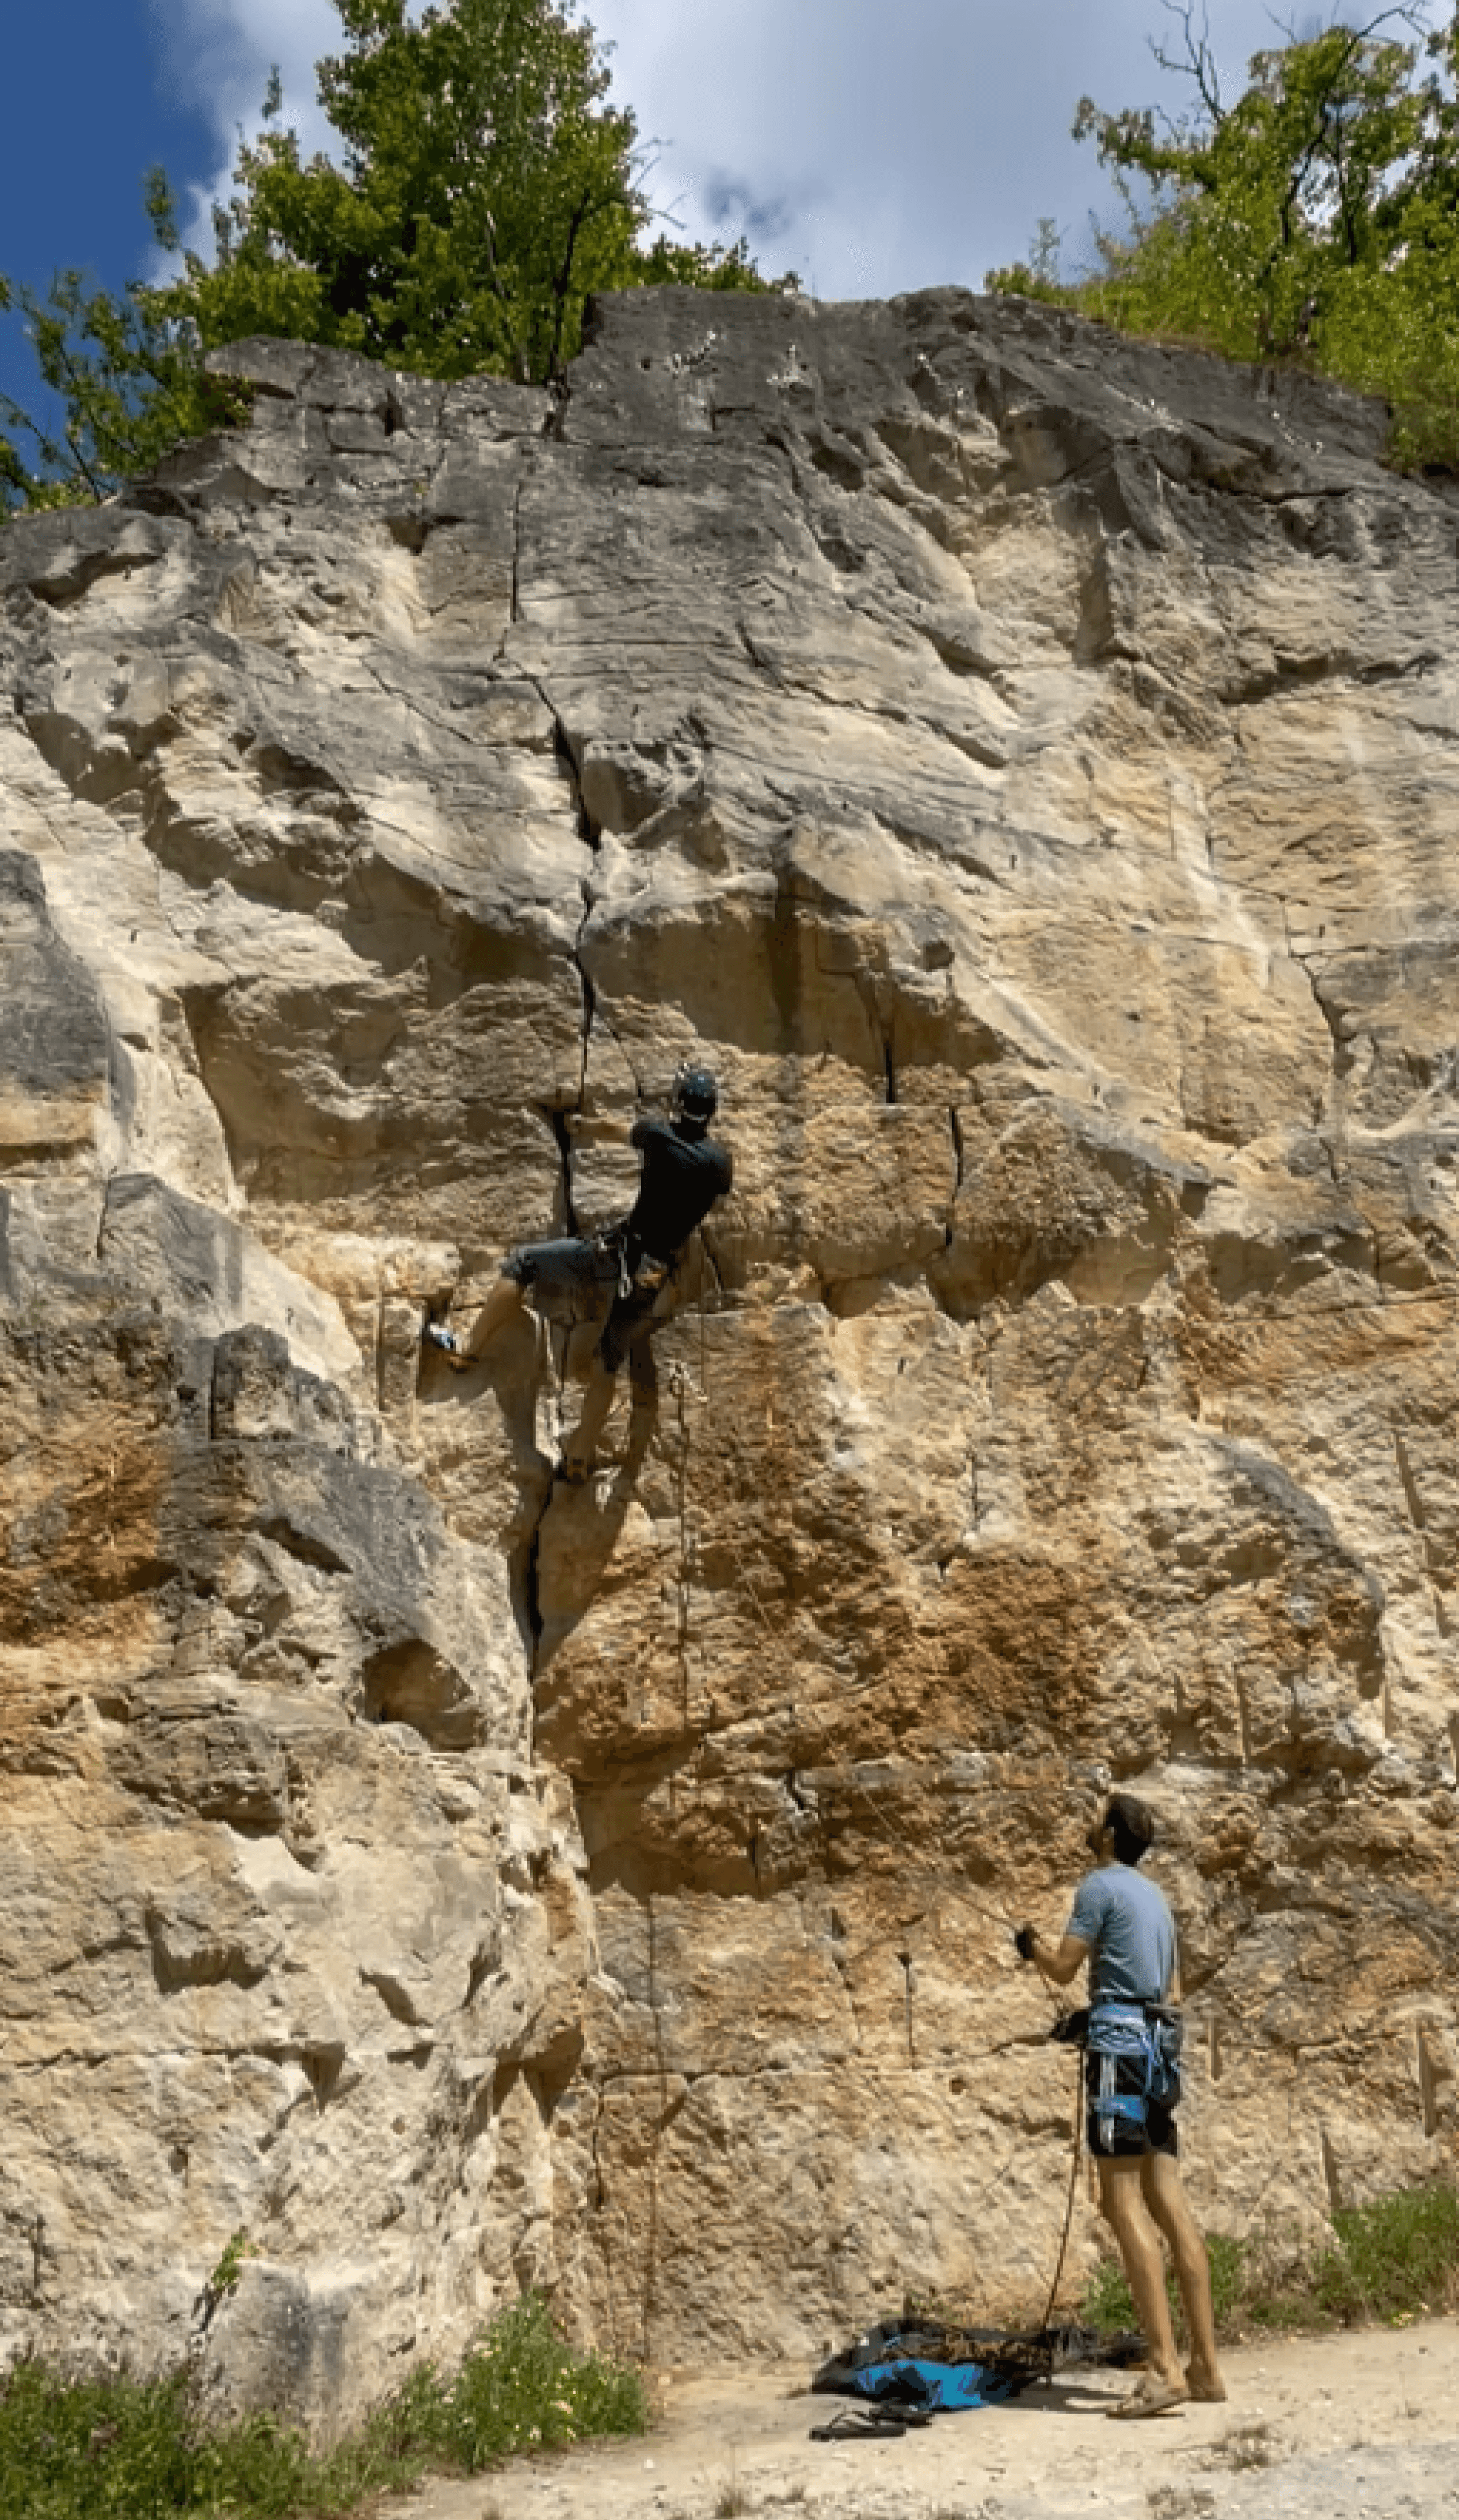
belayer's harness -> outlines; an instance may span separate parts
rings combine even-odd
[[[1099,2058],[1098,2091],[1091,2095],[1102,2143],[1111,2142],[1117,2119],[1145,2130],[1151,2104],[1170,2106],[1179,2092],[1178,2067],[1183,2036],[1180,2014],[1163,2002],[1111,2000],[1094,2003],[1089,2009],[1082,2043],[1089,2053]],[[1120,2075],[1120,2063],[1135,2069],[1133,2074]]]

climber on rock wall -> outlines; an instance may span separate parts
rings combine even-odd
[[[532,1290],[588,1297],[610,1307],[581,1418],[564,1453],[564,1473],[572,1479],[586,1476],[610,1408],[617,1372],[625,1357],[644,1352],[683,1249],[717,1200],[729,1193],[734,1176],[729,1150],[707,1134],[718,1101],[715,1078],[705,1066],[683,1064],[674,1076],[668,1119],[645,1116],[634,1121],[629,1141],[642,1156],[638,1196],[627,1218],[592,1237],[572,1237],[517,1247],[503,1260],[501,1276],[465,1339],[434,1320],[427,1323],[422,1336],[461,1371],[473,1362]]]
[[[1111,2411],[1123,2418],[1158,2415],[1190,2400],[1217,2403],[1227,2396],[1217,2359],[1208,2257],[1180,2182],[1174,2114],[1180,2092],[1179,1981],[1175,1924],[1162,1890],[1136,1870],[1157,1834],[1154,1816],[1136,1797],[1116,1792],[1087,1834],[1098,1868],[1079,1882],[1064,1936],[1056,1950],[1046,1950],[1032,1925],[1022,1926],[1014,1939],[1020,1955],[1056,1986],[1068,1985],[1087,1959],[1090,1966],[1090,2003],[1084,2035],[1088,2148],[1099,2169],[1101,2210],[1114,2231],[1150,2358],[1145,2380]],[[1177,2356],[1163,2277],[1160,2235],[1171,2249],[1191,2342],[1191,2363],[1183,2369]]]

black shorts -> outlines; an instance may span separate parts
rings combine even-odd
[[[1089,2154],[1095,2158],[1140,2157],[1152,2151],[1176,2156],[1178,2143],[1174,2113],[1180,2097],[1179,2071],[1172,2068],[1173,2093],[1165,2102],[1147,2098],[1144,2123],[1122,2114],[1110,2119],[1107,2138],[1096,2106],[1101,2095],[1102,2070],[1108,2063],[1114,2067],[1114,2089],[1117,2094],[1138,2095],[1142,2088],[1146,2069],[1139,2058],[1108,2058],[1091,2051],[1085,2057],[1086,2138]]]

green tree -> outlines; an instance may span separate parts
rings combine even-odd
[[[1189,81],[1191,105],[1175,121],[1144,110],[1106,111],[1083,98],[1072,128],[1114,171],[1129,216],[1126,236],[1096,231],[1097,269],[1069,285],[1035,260],[987,275],[989,287],[1057,299],[1124,329],[1191,340],[1244,359],[1299,358],[1347,382],[1387,395],[1394,410],[1394,451],[1404,461],[1459,462],[1459,113],[1450,87],[1459,64],[1459,10],[1445,30],[1428,35],[1420,6],[1388,7],[1358,25],[1338,24],[1254,56],[1243,94],[1227,105],[1203,19],[1198,28],[1193,0],[1165,0],[1184,39],[1177,55],[1156,47],[1161,66]]]
[[[0,279],[0,311],[12,307],[25,322],[45,397],[39,412],[28,411],[8,395],[0,395],[0,513],[10,506],[51,507],[104,497],[121,477],[144,471],[180,439],[240,417],[242,401],[235,389],[205,375],[197,329],[177,320],[165,304],[167,293],[133,282],[118,296],[86,288],[80,271],[61,272],[44,297]],[[159,239],[167,248],[177,247],[170,201],[163,179],[156,173],[148,183],[148,204]]]
[[[219,416],[218,394],[202,370],[208,349],[257,332],[335,345],[432,376],[454,379],[483,370],[533,382],[552,382],[580,345],[584,302],[592,292],[675,281],[715,289],[764,289],[747,248],[642,240],[653,214],[634,113],[609,101],[609,71],[594,31],[570,0],[441,0],[413,22],[405,0],[333,0],[345,41],[317,67],[319,100],[341,145],[338,157],[303,157],[296,134],[283,125],[280,80],[271,79],[258,139],[241,144],[229,200],[215,207],[212,259],[188,251],[179,276],[164,285],[130,284],[118,299],[64,273],[46,299],[13,292],[64,420],[49,429],[11,405],[0,409],[0,428],[30,434],[28,462],[12,435],[0,437],[0,500],[94,496]],[[163,177],[153,175],[148,203],[160,247],[176,253],[175,208]]]

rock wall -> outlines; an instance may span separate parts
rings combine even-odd
[[[186,450],[119,503],[17,522],[0,544],[0,1671],[2,1675],[0,2345],[210,2356],[223,2383],[332,2421],[534,2280],[583,2334],[630,2355],[806,2351],[919,2283],[1037,2314],[1064,2211],[1071,2083],[1007,1921],[1060,1922],[1096,1787],[1132,1779],[1160,1808],[1191,2005],[1186,2154],[1199,2208],[1222,2228],[1279,2230],[1453,2159],[1459,2026],[1455,1537],[1459,501],[1381,468],[1381,415],[1316,383],[1129,343],[1033,307],[948,292],[850,308],[661,292],[608,301],[562,395],[409,379],[287,343],[244,344],[223,363],[256,389],[250,428]],[[620,1211],[634,1179],[623,1127],[690,1052],[716,1067],[738,1176],[586,1489],[553,1477],[592,1332],[525,1318],[463,1379],[417,1349],[427,1303],[479,1301],[511,1240]],[[256,2253],[221,2303],[206,2278],[237,2229]]]

